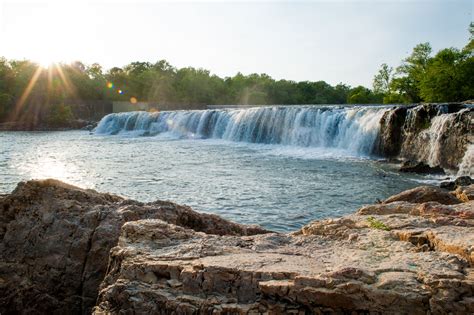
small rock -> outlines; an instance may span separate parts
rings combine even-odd
[[[444,190],[436,187],[426,186],[421,186],[400,193],[396,195],[392,196],[388,198],[384,201],[385,204],[390,203],[397,201],[406,201],[412,203],[423,203],[433,201],[438,202],[442,204],[450,205],[457,204],[461,202],[460,200]]]
[[[455,183],[456,186],[468,186],[474,183],[473,179],[469,176],[461,176],[456,179],[454,183]]]
[[[170,279],[172,280],[167,280],[167,283],[170,287],[175,288],[180,287],[182,286],[182,282],[179,281],[175,279]]]
[[[456,186],[455,182],[451,181],[444,181],[440,183],[440,188],[449,190],[450,191],[455,190]]]
[[[445,174],[444,169],[439,166],[432,167],[422,162],[411,161],[407,161],[403,163],[402,164],[399,170],[399,171],[404,172],[416,173],[427,174]]]

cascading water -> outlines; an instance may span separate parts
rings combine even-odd
[[[275,144],[308,147],[341,148],[362,155],[371,155],[380,129],[380,119],[389,108],[375,107],[280,107],[276,106],[245,109],[228,109],[193,111],[177,111],[149,113],[145,112],[133,112],[109,114],[102,119],[95,131],[98,134],[132,133],[138,135],[155,135],[163,133],[168,133],[181,138],[209,138],[252,143]]]
[[[459,170],[458,171],[457,176],[469,175],[473,175],[474,173],[474,144],[470,144],[468,147],[461,163],[459,166]]]

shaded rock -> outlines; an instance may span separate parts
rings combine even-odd
[[[454,181],[444,181],[440,183],[440,188],[449,190],[450,191],[454,190],[456,189],[456,185]]]
[[[160,219],[198,231],[218,234],[245,235],[266,232],[259,227],[245,226],[229,222],[215,215],[199,214],[187,207],[168,202],[158,201],[145,204],[109,194],[101,194],[92,190],[86,190],[53,180],[21,182],[11,194],[0,198],[0,313],[71,314],[89,313],[95,302],[99,285],[106,272],[110,247],[116,246],[122,224],[128,221],[150,218]]]
[[[438,165],[442,168],[456,170],[462,160],[467,149],[468,144],[472,142],[474,134],[472,126],[472,121],[474,117],[474,110],[470,108],[427,104],[410,109],[407,118],[403,131],[403,143],[400,153],[400,157],[410,160],[419,161],[431,165]]]
[[[455,185],[458,186],[468,186],[472,184],[474,184],[474,180],[469,176],[460,176],[462,177],[458,177],[455,181]]]
[[[403,141],[402,134],[403,136],[402,129],[405,123],[408,108],[406,105],[401,107],[397,107],[392,110],[385,112],[380,121],[381,129],[377,142],[374,153],[381,156],[390,157],[394,157],[399,155]]]
[[[456,170],[461,162],[469,144],[474,142],[474,129],[471,124],[474,119],[474,108],[461,103],[447,103],[445,104],[426,104],[407,106],[397,106],[385,112],[380,122],[380,133],[374,149],[374,154],[389,157],[396,157],[407,160],[422,162],[428,165],[437,165],[444,169]]]
[[[422,162],[410,161],[406,161],[404,162],[403,162],[399,170],[402,172],[418,173],[425,174],[445,174],[444,170],[440,167],[439,166],[433,167],[429,166],[429,165]]]
[[[412,203],[421,203],[433,201],[448,205],[457,204],[461,202],[461,201],[449,193],[439,188],[430,186],[421,186],[400,193],[396,195],[390,197],[382,202],[386,204],[398,201],[406,201]]]

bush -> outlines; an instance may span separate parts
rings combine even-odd
[[[49,110],[46,121],[50,125],[56,127],[64,127],[70,124],[70,123],[74,118],[70,106],[67,106],[63,104],[59,104],[57,105],[52,105]]]

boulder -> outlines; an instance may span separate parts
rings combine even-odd
[[[427,164],[422,162],[410,161],[404,161],[399,169],[401,173],[402,172],[418,173],[423,174],[445,174],[444,170],[440,167],[438,166],[432,167]]]
[[[444,181],[440,183],[440,188],[445,189],[451,191],[456,189],[456,185],[454,181]]]
[[[400,193],[390,197],[382,202],[386,204],[399,201],[406,201],[412,203],[423,203],[433,201],[449,205],[461,203],[459,199],[442,189],[436,187],[428,186],[421,186]]]
[[[0,198],[0,313],[71,314],[89,314],[95,303],[99,286],[106,272],[110,248],[116,245],[121,227],[125,222],[150,218],[162,220],[197,231],[203,231],[210,234],[247,235],[267,232],[259,227],[245,226],[229,222],[214,215],[200,214],[187,207],[164,201],[141,203],[110,194],[101,194],[92,190],[86,190],[53,180],[21,182],[11,194]]]
[[[472,184],[474,184],[474,180],[469,176],[460,176],[462,177],[458,177],[455,181],[455,185],[458,186],[468,186]]]

